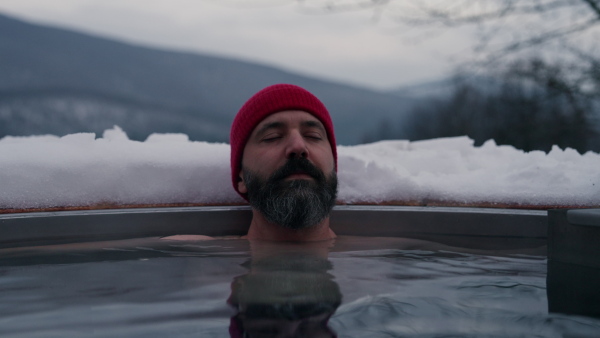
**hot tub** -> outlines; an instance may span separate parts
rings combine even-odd
[[[600,331],[600,320],[583,313],[573,313],[564,308],[549,308],[558,293],[547,290],[548,215],[546,211],[461,208],[362,206],[336,206],[332,214],[331,226],[339,237],[335,241],[304,244],[257,242],[236,239],[246,232],[251,216],[249,207],[207,207],[82,211],[0,215],[0,336],[5,337],[149,337],[193,337],[290,336],[386,337],[393,336],[572,336],[595,337]],[[175,234],[199,234],[217,237],[209,241],[168,241],[159,238]]]

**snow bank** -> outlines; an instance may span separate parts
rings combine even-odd
[[[184,134],[152,134],[145,142],[131,141],[122,130],[116,127],[104,132],[101,139],[90,133],[73,134],[62,137],[52,136],[6,137],[0,140],[0,209],[19,209],[65,207],[69,206],[171,204],[227,204],[244,202],[231,187],[229,172],[229,144],[193,142]],[[432,203],[469,204],[598,206],[600,202],[600,154],[589,152],[582,155],[571,149],[562,150],[557,147],[547,154],[540,151],[526,153],[509,146],[497,146],[492,140],[479,147],[473,147],[473,141],[466,137],[458,137],[415,142],[401,141],[387,141],[355,146],[339,146],[339,201],[348,203],[428,204]]]
[[[583,155],[572,149],[562,150],[555,146],[548,154],[541,151],[523,152],[511,146],[498,146],[492,139],[480,147],[473,147],[474,141],[466,137],[457,137],[414,142],[402,141],[386,141],[350,147],[340,147],[340,199],[350,203],[363,201],[379,203],[401,201],[412,201],[422,204],[437,202],[452,204],[476,204],[572,206],[600,206],[600,154],[589,152]]]

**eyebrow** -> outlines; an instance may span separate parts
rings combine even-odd
[[[326,131],[324,127],[320,122],[313,120],[309,120],[307,121],[303,121],[301,124],[302,127],[316,128],[325,133],[326,133]]]
[[[260,128],[256,133],[255,135],[258,136],[262,135],[264,133],[269,130],[274,129],[280,129],[284,127],[284,124],[285,123],[276,121],[277,122],[273,122],[267,123],[261,127]]]

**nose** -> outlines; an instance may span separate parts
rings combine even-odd
[[[288,139],[288,143],[286,149],[286,156],[289,160],[289,158],[299,157],[308,158],[308,150],[307,145],[304,139],[300,133],[292,133]]]

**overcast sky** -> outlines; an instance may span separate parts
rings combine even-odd
[[[469,35],[456,31],[424,36],[418,31],[410,31],[385,17],[375,21],[373,11],[368,10],[331,14],[309,14],[305,5],[315,1],[305,1],[304,8],[293,0],[30,0],[1,0],[0,12],[33,22],[51,24],[148,46],[220,55],[274,66],[306,75],[378,89],[386,89],[439,79],[448,75],[454,63],[469,52]]]

